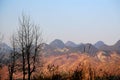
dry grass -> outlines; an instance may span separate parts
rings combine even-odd
[[[44,60],[44,66],[41,68],[38,67],[36,70],[37,72],[32,76],[34,79],[41,80],[120,80],[120,55],[114,52],[108,56],[102,55],[100,51],[98,54],[97,52],[97,56],[91,57],[86,54],[81,54],[73,53],[69,54],[69,56],[65,54],[57,56],[53,56],[45,57]],[[3,76],[8,76],[7,73],[7,68],[3,67],[0,72],[3,79]],[[22,73],[18,72],[17,73],[13,75],[15,79],[22,78]],[[48,68],[48,65],[52,65],[52,66]],[[5,73],[2,73],[3,72]]]

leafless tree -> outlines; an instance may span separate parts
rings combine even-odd
[[[25,43],[24,45],[25,42],[24,37],[25,39],[25,34],[24,30],[25,24],[25,18],[26,17],[22,16],[22,20],[19,19],[19,28],[17,38],[17,45],[19,46],[20,50],[20,52],[19,52],[22,56],[22,66],[23,76],[23,80],[25,80],[25,73],[26,75],[25,70],[25,57],[26,59],[25,52]]]
[[[0,70],[2,70],[2,63],[4,55],[1,53],[2,51],[1,50],[1,46],[0,48]],[[1,33],[0,34],[0,45],[2,42],[2,37],[3,37]],[[0,80],[1,80],[1,76],[2,74],[0,72]]]
[[[4,54],[2,52],[2,46],[0,46],[0,65],[2,68],[2,63],[4,56]],[[3,36],[0,32],[0,44],[2,44],[3,38]]]
[[[25,74],[27,73],[28,80],[32,79],[31,78],[32,73],[35,71],[36,65],[37,62],[39,58],[39,54],[41,50],[42,46],[41,43],[42,45],[42,39],[43,41],[42,36],[42,32],[40,32],[38,27],[32,23],[31,24],[30,17],[28,17],[24,15],[23,14],[21,18],[19,18],[19,27],[17,41],[18,46],[19,46],[22,57],[22,66],[23,76],[23,80],[25,80]]]
[[[15,65],[17,53],[16,48],[15,36],[13,34],[11,41],[12,45],[12,49],[9,57],[9,60],[8,63],[9,61],[8,66],[9,76],[9,80],[13,80],[13,74],[15,70]]]

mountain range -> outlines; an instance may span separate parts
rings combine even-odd
[[[59,66],[58,71],[65,72],[73,71],[81,64],[85,66],[90,66],[94,68],[95,70],[95,74],[98,75],[99,75],[100,72],[102,75],[101,71],[102,71],[106,72],[110,74],[112,73],[120,75],[119,71],[120,67],[120,40],[115,43],[115,44],[110,46],[105,44],[103,41],[99,41],[94,44],[89,43],[85,43],[77,44],[71,41],[67,41],[65,44],[62,40],[58,39],[53,40],[50,44],[42,43],[42,52],[44,56],[42,57],[44,61],[44,67],[42,69],[46,72],[48,65],[52,65]],[[0,46],[0,61],[4,58],[3,62],[1,62],[0,63],[1,64],[5,63],[6,57],[9,56],[10,51],[11,53],[12,48],[5,43],[1,43]],[[3,67],[2,72],[4,72],[3,76],[7,75],[7,67]],[[17,72],[15,75],[15,77],[19,78],[23,75],[21,73]],[[39,73],[41,71],[41,68],[37,67],[36,69]],[[1,56],[4,55],[6,55],[5,56]]]
[[[65,44],[62,40],[58,39],[55,39],[55,40],[48,44],[44,43],[42,43],[43,47],[42,49],[43,53],[43,54],[48,55],[58,55],[66,53],[68,54],[73,53],[86,53],[92,55],[97,55],[95,54],[99,51],[105,51],[103,52],[109,53],[113,51],[117,51],[115,52],[120,53],[120,40],[115,43],[115,44],[110,46],[105,44],[103,41],[99,41],[94,44],[88,43],[82,44],[84,43],[80,44],[77,44],[71,41],[67,41]],[[0,55],[7,54],[8,56],[8,54],[12,48],[5,43],[1,43],[0,46]]]
[[[43,52],[47,55],[53,55],[51,54],[57,55],[65,53],[69,53],[67,54],[72,53],[77,53],[75,52],[80,53],[86,53],[92,55],[96,55],[96,53],[100,51],[105,51],[103,52],[109,53],[114,51],[118,53],[120,53],[120,40],[115,43],[114,45],[110,46],[105,44],[103,41],[99,41],[94,44],[88,43],[77,44],[71,41],[67,41],[65,44],[63,41],[59,39],[56,39],[49,44],[44,43],[45,46],[44,47],[45,51]]]

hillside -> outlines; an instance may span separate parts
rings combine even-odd
[[[48,77],[50,78],[50,76],[55,76],[52,74],[58,74],[64,77],[65,79],[62,80],[70,79],[71,80],[71,76],[72,78],[74,74],[75,76],[75,71],[83,70],[82,75],[83,76],[84,74],[84,76],[83,80],[90,80],[86,78],[88,78],[92,75],[94,75],[96,77],[101,77],[99,78],[105,77],[109,75],[115,77],[116,80],[116,75],[119,79],[120,71],[120,58],[119,49],[120,43],[119,41],[114,44],[115,45],[109,46],[107,45],[102,42],[98,42],[94,45],[89,43],[80,44],[80,45],[73,43],[75,42],[68,41],[66,44],[62,41],[57,39],[55,40],[49,44],[43,43],[42,46],[42,51],[41,51],[43,55],[41,59],[42,61],[42,66],[36,64],[37,66],[35,72],[32,76],[39,76],[43,75],[44,77]],[[6,79],[8,78],[8,69],[6,64],[3,64],[1,67],[0,71],[1,77],[6,76],[5,80]],[[3,48],[1,44],[1,50],[5,50],[3,52],[7,51],[5,52],[8,53],[4,55],[8,55],[11,48],[6,45],[3,46]],[[14,78],[17,79],[21,79],[22,77],[22,72],[17,71],[16,73],[15,71]],[[17,59],[17,64],[20,63],[19,59],[18,61]],[[94,80],[98,80],[100,79],[96,79]],[[42,79],[45,80],[47,79]],[[104,80],[106,79],[101,79]],[[78,74],[80,74],[79,72]],[[52,79],[48,79],[50,80]],[[108,78],[107,80],[109,80]],[[114,80],[113,78],[112,80]],[[4,61],[4,58],[3,59]],[[3,72],[4,71],[6,72]],[[91,72],[93,73],[90,73]],[[94,73],[96,74],[93,74]]]

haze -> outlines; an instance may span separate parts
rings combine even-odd
[[[43,31],[45,40],[47,40],[48,43],[55,39],[60,39],[64,41],[65,42],[68,40],[75,41],[73,42],[79,43],[83,42],[85,43],[87,42],[94,43],[100,40],[101,40],[108,44],[113,44],[120,39],[120,1],[118,0],[18,0],[0,0],[0,32],[5,35],[5,41],[8,42],[9,40],[10,35],[15,31],[19,25],[18,24],[18,17],[20,17],[23,11],[26,14],[31,16],[32,21],[41,26]]]

